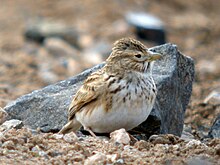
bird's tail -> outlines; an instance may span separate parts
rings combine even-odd
[[[69,120],[67,124],[64,126],[63,127],[59,132],[61,134],[66,134],[72,131],[74,131],[74,132],[78,130],[81,126],[81,123],[79,122],[74,118],[70,120]]]

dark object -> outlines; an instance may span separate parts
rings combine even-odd
[[[65,25],[53,22],[42,20],[36,20],[28,24],[25,30],[24,35],[27,40],[35,41],[36,42],[42,44],[46,38],[53,37],[61,38],[77,48],[79,48],[78,40],[79,36],[77,31],[74,29]]]
[[[162,44],[166,43],[166,35],[164,27],[162,21],[160,20],[156,17],[152,15],[144,13],[129,13],[126,15],[126,19],[128,23],[135,27],[137,36],[142,39],[152,41],[158,44]]]
[[[171,44],[167,44],[151,48],[151,50],[162,54],[162,59],[155,62],[153,70],[153,77],[158,89],[158,93],[155,105],[149,117],[138,129],[138,131],[142,132],[149,136],[153,134],[163,133],[164,134],[168,133],[180,136],[182,132],[183,128],[185,110],[190,98],[192,90],[192,85],[194,77],[194,63],[191,58],[180,54],[176,46]],[[104,66],[104,64],[100,64],[80,74],[71,78],[32,92],[19,98],[13,102],[7,105],[4,109],[8,113],[9,117],[22,120],[24,124],[34,129],[40,127],[41,131],[47,132],[61,129],[63,125],[67,123],[67,110],[74,94],[82,84],[89,74]]]

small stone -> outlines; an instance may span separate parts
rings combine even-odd
[[[8,115],[7,112],[0,107],[0,125],[5,122]]]
[[[142,140],[141,140],[137,142],[136,142],[134,146],[138,149],[140,150],[145,149],[149,150],[152,145],[152,144],[146,141]]]
[[[50,157],[55,157],[61,155],[62,155],[62,153],[58,151],[54,150],[49,150],[48,152],[47,150],[47,155],[52,156]]]
[[[72,132],[68,134],[65,134],[63,137],[64,141],[68,142],[69,143],[73,143],[77,141],[78,139],[74,133]]]
[[[179,144],[175,144],[174,146],[173,144],[173,149],[175,150],[179,150],[180,149],[180,145]]]
[[[186,141],[189,141],[193,139],[195,139],[195,138],[191,133],[184,131],[183,131],[181,136],[181,140],[182,139]]]
[[[189,141],[186,145],[186,147],[192,149],[192,148],[196,148],[198,146],[202,146],[207,147],[207,145],[198,140],[193,140]]]
[[[111,133],[110,134],[110,141],[115,144],[123,144],[125,145],[130,144],[131,139],[129,135],[124,128],[117,130]]]
[[[36,152],[40,150],[39,146],[37,145],[31,149],[31,151]]]
[[[106,164],[106,162],[107,156],[105,154],[101,153],[96,153],[95,155],[91,156],[86,159],[84,164],[87,165],[91,165],[102,164]]]
[[[214,104],[220,104],[220,91],[213,91],[204,99],[203,103],[205,104],[209,103]]]
[[[7,141],[2,144],[2,148],[6,148],[10,150],[15,149],[15,145],[13,141],[9,140],[10,141]]]
[[[119,158],[119,154],[113,154],[111,155],[106,155],[108,160],[110,160],[112,162],[117,162],[115,161]]]
[[[19,120],[15,119],[10,120],[6,121],[0,126],[0,131],[3,132],[1,131],[6,131],[13,128],[18,129],[22,128],[23,124],[23,122]]]
[[[164,138],[164,137],[157,135],[152,135],[149,139],[150,142],[154,144],[170,144],[170,141],[169,140]]]
[[[53,134],[51,137],[55,139],[62,139],[64,135],[62,134]]]
[[[164,135],[152,135],[149,139],[150,142],[154,144],[174,144],[178,143],[179,139],[180,138],[171,134],[166,134]]]
[[[119,159],[113,164],[124,164],[124,160],[123,159]]]
[[[41,157],[46,156],[47,156],[47,153],[43,151],[39,151],[39,156],[43,156]]]
[[[37,145],[34,147],[33,147],[31,151],[35,153],[37,154],[35,155],[43,156],[47,156],[47,153],[40,149],[41,148]]]

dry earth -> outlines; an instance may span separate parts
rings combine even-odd
[[[196,76],[191,101],[186,111],[185,124],[192,129],[192,133],[196,139],[201,140],[207,133],[216,116],[220,113],[220,103],[212,102],[203,105],[203,101],[211,91],[220,89],[220,26],[219,21],[220,9],[219,11],[220,3],[218,0],[205,1],[207,0],[188,0],[184,1],[178,0],[154,0],[144,1],[140,0],[136,1],[129,0],[125,1],[108,0],[104,1],[98,0],[70,1],[72,0],[60,1],[56,0],[52,1],[46,0],[31,1],[27,0],[2,0],[0,7],[0,101],[0,107],[4,107],[10,101],[24,94],[49,84],[42,79],[39,73],[37,57],[30,54],[30,49],[34,46],[38,48],[41,46],[25,41],[23,35],[25,28],[30,21],[37,18],[42,18],[64,23],[69,26],[76,28],[83,35],[82,42],[89,47],[93,41],[96,42],[100,40],[112,43],[117,39],[126,36],[134,36],[133,28],[129,28],[125,34],[123,30],[127,28],[123,24],[124,14],[129,11],[145,11],[154,14],[164,21],[167,31],[167,38],[168,42],[175,43],[183,53],[190,56],[195,60],[196,72]],[[197,162],[220,164],[220,139],[206,140],[202,143],[199,141],[193,141],[192,144],[175,137],[164,137],[170,139],[175,139],[167,144],[155,144],[151,142],[141,141],[137,142],[133,145],[117,145],[106,140],[89,137],[83,137],[77,141],[73,138],[71,134],[64,138],[57,137],[50,133],[35,133],[25,128],[16,130],[12,129],[1,137],[0,146],[0,164],[61,164],[74,162],[80,164],[88,162],[90,156],[97,155],[100,159],[100,163],[131,164],[174,164],[192,164],[192,161]],[[59,72],[58,80],[62,80],[74,74],[58,68]],[[154,45],[151,43],[146,43],[149,47]]]

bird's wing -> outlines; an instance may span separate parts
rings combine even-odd
[[[68,112],[68,120],[72,120],[77,112],[79,111],[84,107],[95,101],[100,97],[101,97],[104,92],[103,90],[105,90],[105,81],[103,81],[103,74],[102,70],[100,70],[94,73],[86,79],[82,87],[78,90],[71,103]]]

